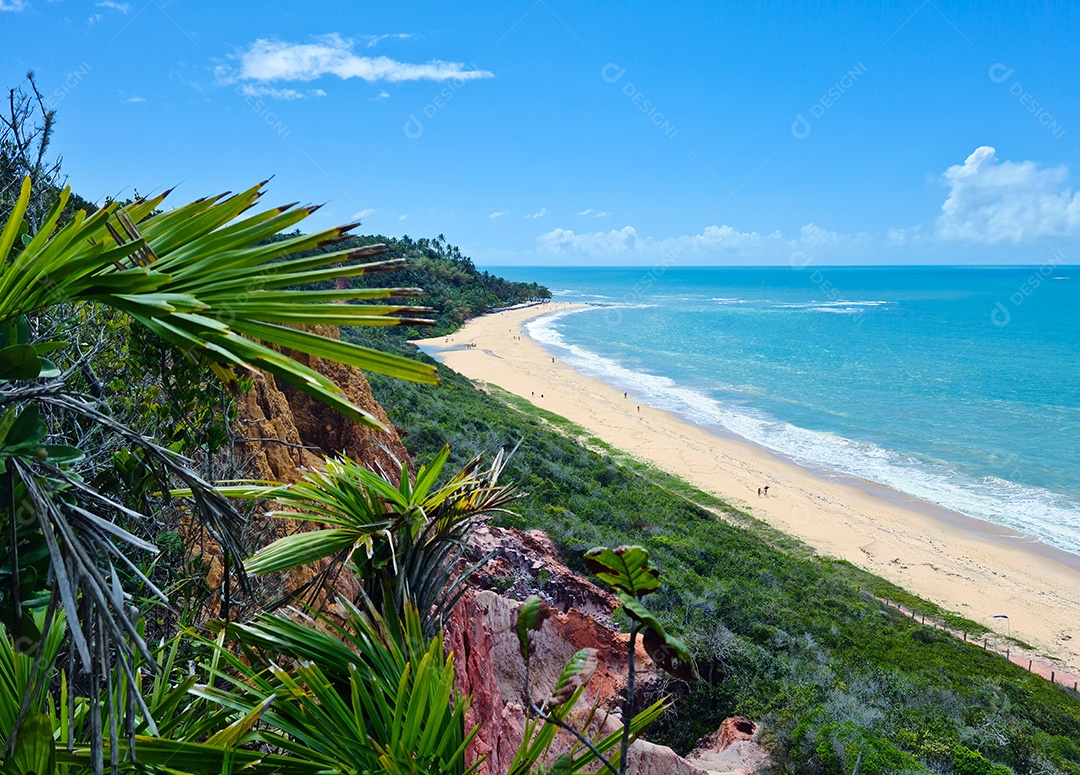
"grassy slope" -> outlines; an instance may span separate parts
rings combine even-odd
[[[373,377],[374,393],[401,431],[407,447],[421,462],[449,442],[458,461],[521,443],[507,473],[528,492],[507,524],[546,530],[561,547],[569,563],[584,572],[580,554],[591,546],[638,542],[648,547],[668,582],[649,604],[692,647],[705,680],[690,686],[670,684],[677,705],[650,735],[684,751],[733,713],[764,720],[785,772],[851,773],[859,751],[863,751],[861,773],[914,771],[991,772],[990,759],[1021,772],[1080,772],[1080,702],[1063,691],[994,655],[882,609],[872,596],[885,594],[930,612],[934,606],[844,562],[817,557],[796,541],[680,481],[593,442],[579,443],[580,429],[500,391],[482,392],[458,374],[441,367],[442,385],[434,389]],[[955,618],[955,622],[976,631],[978,625]]]

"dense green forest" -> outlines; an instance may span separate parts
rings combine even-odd
[[[434,325],[421,328],[411,325],[399,326],[392,329],[369,330],[367,342],[373,346],[399,348],[403,339],[443,335],[454,330],[469,318],[508,306],[551,299],[551,292],[540,284],[509,281],[485,271],[478,270],[471,259],[440,235],[433,239],[369,235],[355,237],[333,248],[356,247],[382,243],[388,248],[384,258],[405,260],[407,264],[390,275],[374,274],[340,280],[339,285],[360,288],[369,288],[390,285],[420,289],[423,294],[418,298],[403,298],[402,303],[426,309]],[[324,283],[319,287],[328,288],[330,284]]]
[[[823,558],[732,507],[665,474],[619,455],[571,424],[495,387],[479,392],[470,381],[440,365],[438,389],[372,377],[374,392],[417,459],[427,460],[448,442],[459,461],[501,448],[518,448],[506,471],[528,494],[514,506],[519,516],[501,519],[503,525],[544,529],[558,543],[568,563],[585,573],[581,555],[592,546],[633,542],[646,546],[663,572],[666,585],[651,605],[665,624],[689,644],[704,680],[692,684],[670,681],[665,687],[675,698],[674,706],[648,734],[684,753],[730,714],[760,719],[784,773],[851,773],[861,753],[861,773],[934,772],[984,773],[1080,772],[1080,704],[1074,695],[981,648],[885,609],[875,598],[887,596],[929,611],[936,607],[844,562]],[[974,633],[981,627],[955,619]],[[361,341],[368,332],[356,330],[351,334]]]

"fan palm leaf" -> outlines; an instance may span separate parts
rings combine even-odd
[[[347,342],[291,328],[289,324],[380,325],[426,322],[411,316],[418,309],[400,304],[372,305],[349,303],[415,296],[417,288],[389,288],[328,292],[295,288],[325,280],[399,269],[404,261],[369,261],[385,252],[384,245],[345,248],[297,258],[296,254],[334,245],[346,239],[357,223],[259,244],[304,219],[318,208],[290,205],[247,215],[263,195],[263,183],[236,194],[205,198],[165,212],[156,212],[169,192],[122,207],[112,202],[89,217],[80,211],[66,226],[57,227],[71,192],[63,190],[39,232],[16,250],[31,192],[28,178],[0,236],[0,324],[59,304],[86,301],[101,303],[121,310],[190,357],[206,359],[226,382],[233,380],[237,369],[261,368],[358,421],[377,428],[382,423],[348,399],[335,383],[278,350],[292,349],[378,373],[428,383],[437,382],[434,367]]]

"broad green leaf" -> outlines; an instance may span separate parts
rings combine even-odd
[[[60,376],[62,372],[54,362],[47,358],[39,357],[39,365],[40,371],[37,378],[46,379],[52,379]]]
[[[0,349],[0,380],[7,381],[36,379],[41,373],[41,362],[34,347],[30,345],[18,344]]]
[[[48,455],[48,462],[53,465],[57,466],[68,465],[82,460],[85,456],[83,452],[78,448],[66,445],[51,445],[47,444],[42,447]]]
[[[539,630],[544,622],[550,615],[551,609],[539,596],[532,596],[522,605],[518,612],[517,625],[517,634],[520,652],[524,660],[528,660],[534,649],[531,632]]]
[[[583,648],[574,654],[567,663],[562,672],[549,701],[551,705],[561,705],[567,702],[577,690],[587,684],[598,666],[598,651],[593,648]]]
[[[18,344],[27,344],[29,339],[29,325],[24,315],[19,316],[0,322],[0,347],[5,347]]]
[[[684,681],[696,681],[700,678],[690,654],[684,642],[674,636],[664,633],[662,635],[649,628],[643,635],[643,644],[652,661],[665,672]]]
[[[5,446],[12,446],[30,444],[39,442],[45,438],[47,430],[40,418],[40,412],[37,404],[31,404],[19,414],[16,418],[3,442]]]
[[[15,775],[54,775],[56,768],[52,722],[48,715],[39,713],[27,716],[19,729],[9,769]]]
[[[645,626],[643,643],[650,657],[656,665],[669,674],[686,681],[698,680],[699,676],[696,671],[692,657],[685,645],[680,639],[667,634],[661,623],[650,613],[640,601],[618,589],[617,595],[628,615]]]
[[[621,546],[614,550],[606,547],[594,548],[585,554],[584,559],[589,570],[614,588],[639,598],[660,588],[659,571],[650,563],[647,550],[640,546]]]
[[[40,356],[44,355],[67,346],[71,343],[58,340],[49,340],[47,341],[36,342],[32,345],[36,353]]]

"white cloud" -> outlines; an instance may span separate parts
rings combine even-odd
[[[542,207],[538,212],[530,214],[523,216],[527,219],[537,219],[545,216],[547,213],[546,207]]]
[[[403,214],[398,216],[398,220],[401,221],[408,219],[409,215],[407,214]]]
[[[409,39],[415,39],[417,36],[411,33],[400,33],[396,34],[389,34],[362,36],[362,38],[366,43],[366,48],[373,48],[383,40],[392,38],[404,40]]]
[[[130,103],[145,103],[146,99],[140,96],[135,95],[126,99],[125,102]]]
[[[602,218],[608,216],[610,213],[606,211],[599,211],[595,212],[595,217],[598,218]]]
[[[237,92],[243,96],[258,97],[270,97],[275,99],[290,100],[303,99],[305,94],[294,89],[289,88],[285,89],[263,86],[257,86],[249,84],[242,84],[237,87]],[[324,94],[314,96],[324,96]]]
[[[593,213],[593,209],[589,208],[584,210],[577,213],[577,215],[581,216],[585,216],[589,215]]]
[[[19,12],[24,10],[28,7],[28,3],[24,0],[0,0],[0,12]]]
[[[797,241],[787,240],[778,232],[763,235],[756,232],[741,232],[729,226],[708,226],[699,234],[663,238],[641,237],[631,225],[618,230],[600,231],[579,234],[571,230],[558,228],[539,236],[538,241],[543,248],[556,253],[573,253],[591,256],[604,256],[632,254],[666,254],[675,253],[714,254],[720,252],[746,253],[765,247],[774,247],[786,250],[796,245]]]
[[[131,8],[130,4],[121,2],[114,2],[111,0],[103,0],[100,2],[95,3],[95,7],[114,10],[126,16],[130,12]]]
[[[506,211],[497,211],[491,213],[488,217],[491,219],[497,219],[509,213]]]
[[[389,98],[390,94],[384,90],[380,90],[377,95],[369,101],[380,101]]]
[[[597,218],[602,218],[610,214],[609,212],[605,211],[600,211],[589,208],[584,210],[577,213],[577,215],[581,216],[585,216],[592,215]]]
[[[353,50],[355,41],[335,33],[316,37],[306,43],[292,43],[278,40],[258,39],[236,57],[239,62],[238,68],[219,67],[217,73],[218,79],[229,84],[238,81],[310,81],[329,74],[344,79],[359,78],[369,82],[381,82],[470,80],[494,77],[491,72],[460,63],[433,60],[423,63],[405,63],[384,56],[376,57],[358,56]]]
[[[557,228],[538,237],[538,241],[542,247],[556,253],[574,253],[592,256],[607,256],[623,254],[637,250],[639,246],[639,240],[636,230],[629,225],[620,230],[616,230],[577,234],[571,230]]]
[[[1067,186],[1068,170],[1065,166],[1040,168],[1034,161],[1013,162],[996,160],[994,147],[980,146],[962,164],[949,167],[942,179],[950,190],[935,224],[937,237],[945,240],[992,244],[1006,242],[1019,243],[1043,238],[1080,236],[1080,195]]]
[[[372,215],[376,212],[376,208],[365,208],[353,214],[351,220],[358,220],[366,218]]]
[[[803,226],[800,230],[798,241],[800,246],[811,249],[838,249],[867,246],[873,241],[870,235],[866,233],[842,233],[825,229],[810,223]],[[892,240],[892,232],[897,231],[893,229],[889,236]]]

